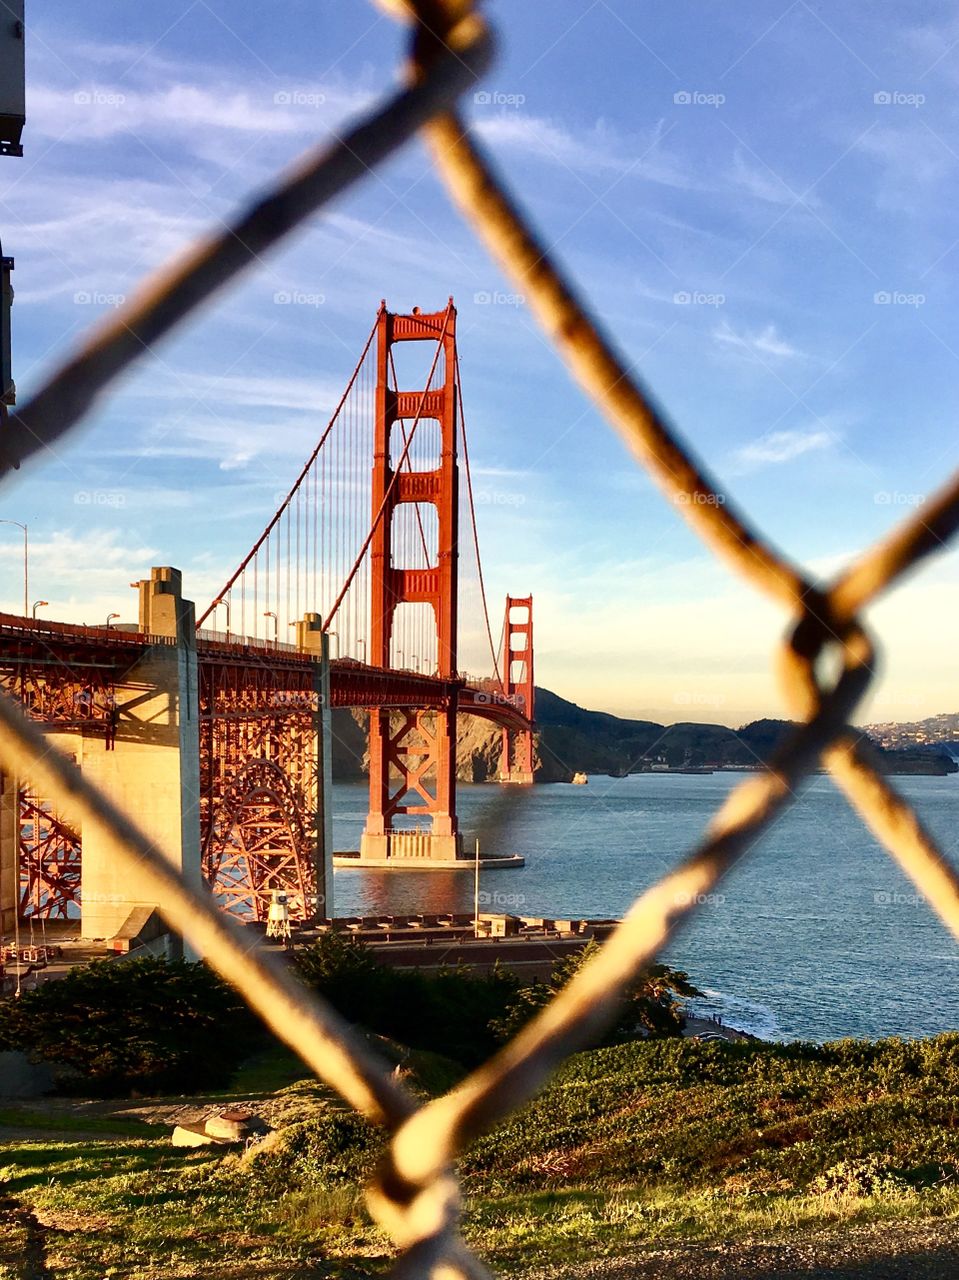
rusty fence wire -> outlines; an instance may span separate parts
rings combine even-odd
[[[784,606],[788,630],[776,659],[781,688],[797,726],[764,770],[737,786],[711,821],[696,849],[637,900],[595,959],[509,1044],[447,1095],[423,1104],[412,1097],[341,1017],[267,956],[252,950],[242,930],[182,882],[133,821],[86,781],[71,761],[51,748],[14,702],[0,698],[0,762],[56,801],[68,823],[95,820],[110,833],[117,859],[145,867],[168,922],[236,986],[272,1030],[351,1106],[388,1129],[392,1138],[368,1192],[369,1210],[398,1246],[394,1277],[480,1277],[489,1274],[459,1236],[460,1200],[454,1165],[467,1143],[531,1097],[558,1064],[612,1019],[620,991],[657,952],[674,928],[792,800],[802,779],[822,761],[863,820],[959,939],[959,878],[907,802],[877,772],[847,724],[875,675],[875,650],[859,613],[925,557],[943,547],[959,525],[959,476],[830,583],[814,583],[773,546],[719,490],[614,347],[548,252],[456,108],[457,99],[492,64],[494,36],[468,0],[376,0],[411,28],[404,86],[332,145],[313,150],[222,233],[200,241],[184,257],[148,280],[131,301],[99,326],[20,411],[12,412],[0,438],[0,478],[41,452],[73,428],[120,373],[213,293],[416,133],[423,131],[438,170],[465,217],[524,295],[571,372],[706,544],[749,582]]]

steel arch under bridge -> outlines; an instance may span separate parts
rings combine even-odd
[[[220,906],[229,913],[248,921],[264,922],[273,892],[281,889],[290,895],[292,914],[303,918],[316,896],[316,878],[313,860],[308,856],[309,834],[294,788],[280,766],[269,759],[254,759],[244,766],[227,787],[212,818],[203,853],[204,877]]]

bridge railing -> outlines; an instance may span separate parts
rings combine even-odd
[[[173,645],[177,641],[172,637],[145,633],[119,626],[111,627],[59,622],[41,618],[30,618],[0,612],[0,631],[16,632],[39,637],[45,636],[59,640],[68,638],[111,645]]]
[[[272,640],[231,632],[202,628],[196,632],[198,641],[228,645],[234,646],[238,648],[254,648],[266,652],[275,651],[287,653],[296,653],[301,652],[295,643],[287,641]]]
[[[639,897],[597,956],[509,1046],[448,1094],[425,1104],[413,1097],[352,1027],[267,958],[248,949],[248,939],[180,878],[129,818],[90,784],[7,699],[0,699],[0,761],[56,801],[67,822],[95,821],[112,836],[117,857],[138,863],[167,919],[236,986],[274,1032],[353,1107],[389,1128],[393,1140],[367,1194],[371,1211],[402,1252],[394,1276],[480,1277],[487,1273],[459,1236],[459,1200],[452,1168],[465,1146],[530,1097],[565,1056],[579,1048],[614,1016],[619,993],[795,797],[798,787],[820,762],[943,921],[959,938],[959,877],[907,802],[873,768],[847,723],[874,679],[876,651],[859,613],[953,537],[959,524],[959,478],[955,478],[830,582],[816,582],[780,553],[697,461],[589,312],[454,107],[492,63],[493,41],[484,20],[467,0],[380,0],[381,7],[417,26],[401,86],[333,143],[310,153],[233,224],[211,235],[100,324],[78,356],[66,359],[27,405],[10,415],[0,442],[0,470],[5,472],[53,444],[86,413],[96,396],[203,300],[422,129],[437,169],[461,209],[516,285],[571,372],[664,492],[671,506],[736,573],[783,608],[788,630],[776,662],[785,701],[797,723],[766,768],[736,786],[687,857]],[[821,661],[824,655],[838,659],[839,676],[826,684]]]

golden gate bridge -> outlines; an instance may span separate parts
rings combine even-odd
[[[299,476],[255,542],[201,613],[183,595],[179,570],[157,567],[139,586],[138,624],[100,627],[0,614],[0,684],[107,793],[124,804],[188,878],[203,879],[223,909],[249,922],[266,920],[275,893],[285,893],[295,919],[332,916],[330,715],[334,707],[362,709],[369,717],[369,810],[353,866],[451,868],[473,865],[462,844],[456,805],[457,718],[467,713],[491,722],[501,730],[500,782],[526,784],[534,780],[532,596],[508,597],[498,642],[494,640],[483,578],[456,342],[456,312],[452,299],[442,312],[394,314],[383,303],[342,396]],[[9,928],[9,917],[81,918],[84,936],[108,938],[153,905],[139,900],[134,876],[119,878],[103,833],[74,830],[58,816],[54,802],[4,775],[0,812],[0,928]],[[478,594],[491,668],[481,679],[463,674],[457,662],[461,515],[475,554]]]

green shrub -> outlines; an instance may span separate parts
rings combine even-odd
[[[306,1187],[328,1189],[349,1186],[362,1186],[367,1182],[385,1139],[385,1132],[354,1113],[324,1108],[316,1117],[287,1126],[250,1151],[244,1162],[256,1185],[266,1194],[281,1194]]]
[[[296,952],[296,963],[305,982],[325,996],[348,1020],[414,1048],[432,1050],[471,1068],[482,1063],[544,1006],[599,949],[594,941],[558,962],[548,983],[525,984],[507,968],[498,966],[489,974],[479,976],[465,967],[448,967],[437,971],[397,970],[378,963],[372,951],[357,940],[329,931],[312,946]],[[650,966],[624,997],[622,1012],[603,1042],[616,1043],[645,1035],[679,1036],[684,1022],[680,998],[699,995],[684,973],[659,964]]]
[[[63,978],[0,1001],[0,1049],[21,1049],[34,1058],[64,1064],[78,1074],[77,1087],[106,1094],[168,1090],[183,1091],[222,1086],[243,1057],[262,1041],[263,1031],[232,989],[202,964],[149,957],[125,962],[101,961],[73,969]]]
[[[816,1194],[862,1198],[883,1195],[907,1195],[911,1189],[906,1180],[889,1166],[885,1156],[873,1155],[865,1158],[841,1161],[831,1166],[811,1182],[809,1190]]]
[[[662,964],[654,964],[647,967],[623,995],[619,1013],[609,1028],[596,1041],[602,1044],[615,1044],[647,1036],[680,1036],[686,1021],[680,999],[701,996],[701,992],[692,985],[686,973]],[[540,982],[517,990],[504,1015],[494,1021],[492,1030],[500,1042],[507,1042],[537,1013],[549,1003],[600,950],[599,944],[592,940],[586,946],[557,962],[547,983]]]
[[[639,1041],[578,1054],[563,1066],[543,1093],[472,1147],[465,1160],[467,1172],[480,1179],[504,1178],[514,1187],[625,1183],[692,1189],[724,1185],[728,1179],[805,1189],[846,1160],[856,1168],[877,1157],[910,1185],[932,1185],[950,1180],[959,1163],[959,1036],[952,1034],[925,1041],[840,1042],[828,1045],[703,1042],[670,1038]],[[557,1174],[556,1151],[563,1151],[562,1175]]]
[[[498,968],[488,975],[474,975],[466,967],[449,967],[433,972],[396,970],[377,963],[369,947],[331,931],[321,936],[315,945],[295,952],[296,963],[305,982],[326,997],[343,1016],[377,1034],[387,1036],[413,1048],[433,1051],[469,1067],[480,1064],[497,1048],[498,1040],[490,1025],[504,1016],[520,984],[509,971]]]

